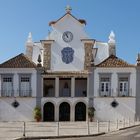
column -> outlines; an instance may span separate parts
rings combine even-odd
[[[55,97],[59,97],[59,77],[56,77],[55,80]]]
[[[87,77],[87,97],[89,97],[89,77]]]
[[[75,97],[75,77],[72,77],[71,80],[71,97]]]

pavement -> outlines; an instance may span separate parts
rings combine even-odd
[[[109,133],[102,135],[92,137],[94,136],[90,136],[80,137],[76,138],[77,137],[73,138],[72,137],[70,138],[55,138],[52,140],[140,140],[140,126],[136,126],[136,127],[124,129],[125,130],[121,130]],[[44,139],[31,139],[34,140],[46,140]],[[49,140],[51,139],[46,139]]]
[[[0,140],[15,140],[19,138],[23,138],[23,135],[25,135],[25,137],[31,139],[31,140],[36,138],[37,140],[42,139],[49,138],[47,139],[56,138],[66,138],[70,137],[70,138],[74,137],[78,136],[76,137],[85,136],[83,137],[90,136],[94,136],[110,132],[115,131],[122,128],[132,126],[134,125],[134,122],[129,123],[119,122],[117,126],[116,122],[98,122],[100,123],[94,122],[52,122],[26,122],[25,125],[25,129],[24,126],[24,122],[0,122]],[[135,124],[140,124],[139,122],[135,122]]]

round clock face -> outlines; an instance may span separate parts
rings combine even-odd
[[[73,34],[69,31],[65,31],[67,32],[64,32],[62,37],[65,42],[71,42],[73,39]]]

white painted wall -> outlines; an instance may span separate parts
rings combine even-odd
[[[50,39],[52,39],[56,41],[52,44],[51,63],[51,70],[56,71],[74,71],[83,70],[84,68],[84,55],[85,57],[84,45],[81,41],[81,39],[85,39],[88,38],[88,37],[85,32],[83,27],[78,21],[68,14],[64,17],[51,28],[53,29],[50,35]],[[73,48],[74,52],[74,58],[72,63],[66,64],[62,61],[62,57],[61,50],[66,47],[70,47]],[[73,40],[69,43],[64,42],[62,38],[62,36],[65,31],[69,31],[73,33]]]
[[[111,73],[111,88],[113,92],[113,96],[116,96],[117,95],[118,83],[118,73],[122,73],[125,74],[130,73],[130,87],[128,88],[132,89],[132,96],[135,96],[136,94],[136,70],[135,68],[123,67],[121,68],[97,68],[95,69],[94,78],[94,84],[93,82],[94,88],[94,96],[98,96],[99,84],[99,73]]]
[[[54,43],[52,43],[51,50],[51,70],[54,71],[76,71],[83,70],[84,68],[84,60],[85,54],[84,45],[81,41],[81,39],[89,39],[89,38],[84,29],[84,24],[82,24],[77,20],[70,15],[68,14],[67,14],[62,18],[57,22],[58,23],[52,24],[52,30],[46,39],[49,40],[54,40]],[[109,56],[109,48],[108,43],[97,41],[96,40],[94,47],[94,48],[98,48],[97,54],[95,60],[95,64],[99,64]],[[73,48],[74,52],[74,59],[72,63],[66,64],[62,61],[62,57],[61,50],[66,47],[70,47]],[[38,42],[38,43],[35,42],[33,47],[33,51],[32,60],[37,64],[38,55],[40,54],[42,59],[42,65],[43,63],[43,48],[42,44]],[[73,39],[71,42],[67,43],[63,41],[62,36],[65,31],[69,31],[73,33]]]
[[[96,110],[95,113],[95,119],[101,120],[103,121],[114,120],[118,120],[116,119],[122,120],[123,118],[128,119],[128,116],[130,119],[134,119],[135,117],[135,112],[136,98],[135,100],[136,92],[136,69],[134,68],[97,68],[95,69],[94,78],[94,84],[93,82],[94,88],[94,106]],[[118,87],[118,73],[122,73],[125,74],[130,73],[130,89],[132,89],[132,96],[134,97],[117,97],[117,90],[116,90]],[[113,91],[113,96],[115,97],[99,97],[99,91],[98,93],[99,87],[99,73],[111,73],[111,88]],[[115,98],[116,100],[119,104],[116,108],[114,108],[110,105],[112,101],[114,101]]]
[[[97,53],[95,59],[95,65],[99,64],[100,63],[105,60],[105,59],[109,57],[109,48],[108,43],[105,43],[96,41],[94,45],[94,48],[98,48]]]
[[[114,98],[110,98],[106,97],[107,98],[101,97],[103,98],[94,98],[94,106],[96,111],[95,112],[95,120],[106,121],[110,121],[108,120],[115,121],[118,119],[118,120],[129,119],[134,120],[135,116],[135,103],[136,99],[135,98],[127,97],[117,98],[117,97],[115,98],[116,100],[119,104],[116,108],[114,108],[110,105],[113,100],[114,102]]]
[[[14,92],[15,96],[19,96],[18,92],[19,88],[19,74],[31,74],[31,85],[32,93],[32,97],[36,97],[36,91],[37,93],[36,88],[36,84],[37,80],[36,71],[34,68],[1,68],[0,71],[0,75],[3,74],[13,74],[13,88],[15,92],[15,94]],[[1,88],[1,84],[0,86]]]
[[[37,78],[36,74],[36,70],[32,68],[1,68],[0,71],[0,75],[5,74],[13,74],[13,86],[15,93],[14,91],[14,96],[16,96],[16,100],[18,101],[20,105],[16,108],[15,108],[11,105],[14,101],[14,97],[1,97],[0,100],[0,121],[32,121],[34,120],[33,115],[33,110],[36,105],[36,98],[32,98],[35,97],[36,97],[36,82]],[[19,95],[19,91],[18,93],[19,87],[19,74],[31,74],[31,83],[32,93],[32,97],[25,97],[27,98],[22,97],[18,97]],[[1,83],[1,77],[0,79],[0,82]],[[1,84],[0,87],[1,89]]]
[[[0,121],[34,121],[33,112],[34,109],[36,105],[36,98],[18,98],[17,96],[16,100],[18,101],[20,105],[16,108],[14,108],[11,104],[13,103],[14,99],[15,98],[1,98],[0,101]]]
[[[38,58],[39,54],[41,57],[42,62],[41,63],[43,66],[43,47],[41,43],[39,42],[35,42],[33,46],[33,50],[32,61],[37,64],[38,64],[38,60],[37,62]]]

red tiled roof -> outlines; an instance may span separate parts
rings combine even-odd
[[[102,62],[99,64],[95,66],[97,67],[135,67],[135,65],[132,65],[121,59],[113,55],[110,56]]]
[[[72,14],[68,12],[69,13],[63,14],[65,15],[58,19],[59,20],[49,22],[49,26],[51,26],[51,25],[56,23],[68,14],[70,15],[75,19],[82,24],[85,24],[86,26],[86,21],[83,19],[78,19],[72,15]]]
[[[33,62],[26,56],[22,53],[16,56],[1,64],[0,63],[0,68],[36,68],[36,64]]]

